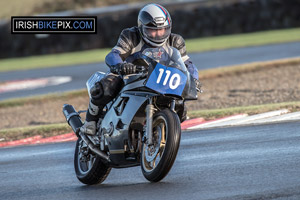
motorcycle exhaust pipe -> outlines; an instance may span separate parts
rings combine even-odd
[[[66,119],[66,120],[71,127],[75,134],[79,137],[77,129],[80,128],[83,124],[79,115],[79,113],[77,113],[73,106],[68,104],[64,104],[63,109],[63,113]]]
[[[72,129],[79,139],[79,136],[90,149],[92,151],[95,153],[106,162],[110,162],[109,156],[99,150],[92,142],[88,137],[79,131],[78,130],[83,124],[80,117],[80,116],[78,112],[77,113],[73,106],[68,104],[64,104],[63,109],[63,113],[68,123],[72,128]]]

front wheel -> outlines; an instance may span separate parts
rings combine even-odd
[[[91,152],[87,146],[82,140],[83,139],[79,138],[76,144],[74,160],[74,164],[76,175],[79,181],[85,184],[91,185],[96,184],[98,184],[104,181],[110,172],[111,168],[106,165],[100,158],[100,157]]]
[[[157,182],[163,179],[167,175],[171,168],[176,158],[178,150],[180,144],[181,130],[180,121],[177,114],[168,109],[166,109],[156,113],[153,118],[153,145],[149,145],[146,143],[143,144],[141,155],[141,166],[144,177],[148,180],[152,182]]]

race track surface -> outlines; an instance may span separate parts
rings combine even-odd
[[[86,199],[126,199],[130,200],[157,199],[164,199],[168,200],[179,199],[199,200],[204,199],[232,199],[300,199],[300,181],[299,177],[300,171],[300,141],[299,122],[277,124],[214,129],[197,131],[182,132],[181,145],[177,158],[172,169],[166,178],[158,183],[150,183],[143,177],[140,167],[121,169],[113,169],[104,184],[93,186],[85,186],[77,180],[74,173],[73,162],[74,142],[0,149],[0,191],[2,199]]]

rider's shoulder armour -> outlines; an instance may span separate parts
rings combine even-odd
[[[141,39],[138,28],[136,27],[130,27],[132,28],[127,28],[122,31],[121,33],[118,41],[116,47],[120,48],[124,51],[120,53],[122,53],[129,52],[138,45]]]
[[[177,49],[178,49],[181,54],[182,57],[185,58],[186,54],[187,56],[185,42],[182,36],[178,34],[172,33],[171,34],[169,38],[169,45]]]

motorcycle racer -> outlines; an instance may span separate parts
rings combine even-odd
[[[84,124],[80,129],[81,132],[91,135],[95,135],[96,131],[96,123],[98,119],[103,117],[103,109],[107,103],[114,99],[123,87],[123,81],[120,74],[127,75],[136,73],[136,65],[132,64],[132,63],[145,48],[153,48],[164,47],[165,45],[169,45],[179,50],[182,58],[188,70],[196,81],[197,88],[201,87],[198,78],[198,71],[196,67],[189,58],[186,52],[185,41],[180,35],[171,33],[172,23],[171,17],[167,10],[162,6],[158,4],[148,4],[140,10],[138,17],[138,26],[136,27],[128,28],[123,30],[120,35],[116,45],[106,57],[105,60],[106,64],[110,67],[110,72],[100,81],[95,83],[94,87],[90,91],[91,97],[88,110],[86,116],[86,120]],[[184,102],[180,102],[176,107],[177,114],[178,114],[182,123],[186,118],[186,109]]]

